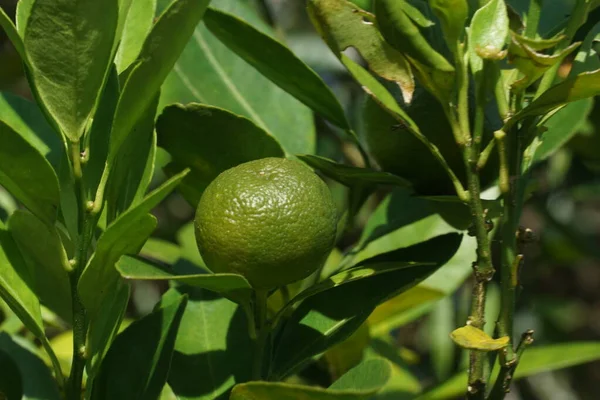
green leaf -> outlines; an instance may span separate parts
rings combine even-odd
[[[312,111],[274,84],[223,44],[201,23],[197,27],[175,67],[162,89],[161,107],[168,104],[198,102],[215,106],[252,120],[256,125],[278,139],[282,146],[288,154],[306,153],[315,153],[315,135]],[[232,14],[267,35],[273,35],[273,29],[263,22],[248,2],[237,0],[212,0],[211,7]],[[159,4],[167,2],[163,0]]]
[[[156,0],[130,0],[130,4],[123,27],[122,36],[121,35],[119,46],[115,56],[115,63],[117,67],[117,72],[120,74],[133,64],[138,57],[142,49],[144,41],[152,28],[154,18],[156,11]]]
[[[112,223],[100,237],[97,244],[95,252],[84,269],[78,284],[78,290],[83,304],[92,318],[103,306],[104,297],[112,295],[111,288],[118,283],[120,277],[114,266],[121,256],[127,254],[137,254],[156,226],[156,219],[148,213],[174,190],[188,172],[187,171],[175,176],[147,196],[140,204],[124,213]]]
[[[208,400],[228,398],[228,392],[234,384],[250,380],[252,357],[252,342],[248,335],[246,314],[234,303],[211,292],[197,288],[181,286],[170,290],[163,296],[163,300],[184,293],[190,297],[181,322],[176,342],[168,381],[174,393],[182,400]]]
[[[457,329],[450,334],[453,341],[459,346],[465,349],[484,351],[497,351],[507,346],[509,342],[509,337],[505,336],[500,338],[494,339],[482,330],[470,325],[465,326]]]
[[[374,212],[364,228],[362,236],[356,247],[349,252],[342,266],[350,266],[368,262],[383,262],[391,258],[399,261],[436,262],[444,265],[430,277],[416,287],[381,305],[370,318],[371,331],[373,335],[387,334],[390,330],[410,321],[429,309],[436,300],[455,291],[472,272],[471,264],[475,258],[476,240],[470,236],[461,237],[460,233],[469,227],[469,211],[467,206],[459,202],[448,202],[424,198],[412,197],[408,192],[397,190],[384,200]],[[486,208],[493,210],[494,202],[486,202]]]
[[[188,300],[184,295],[161,306],[154,312],[128,326],[115,340],[102,363],[98,376],[95,380],[91,400],[112,399],[157,399],[166,383],[178,329]]]
[[[183,181],[182,192],[190,204],[195,207],[208,184],[222,172],[244,162],[267,157],[283,157],[284,153],[277,140],[250,120],[246,118],[216,107],[198,104],[190,104],[186,106],[174,105],[166,107],[157,122],[158,144],[170,153],[174,161],[170,168],[177,170],[183,167],[191,167],[191,174]]]
[[[0,375],[0,396],[5,399],[19,399],[23,398],[22,379],[18,367],[9,355],[0,349],[0,370],[3,372]]]
[[[32,6],[35,0],[18,0],[17,4],[16,13],[16,25],[18,32],[21,37],[24,37],[25,33],[25,29],[27,24],[28,19],[30,15]]]
[[[556,54],[548,55],[538,52],[527,43],[527,40],[523,40],[518,35],[512,34],[509,46],[509,58],[511,63],[525,76],[518,80],[512,83],[511,87],[515,91],[521,91],[525,89],[542,76],[548,69],[561,62],[579,46],[579,42],[574,43]]]
[[[51,372],[38,355],[35,348],[29,343],[22,338],[17,336],[10,336],[4,332],[0,332],[0,351],[10,357],[17,367],[21,377],[23,399],[30,400],[60,400],[61,398],[57,384],[53,377]],[[2,368],[2,376],[6,373]],[[8,400],[13,400],[9,396]]]
[[[272,379],[280,380],[294,372],[313,357],[350,336],[366,319],[377,305],[392,297],[413,287],[436,270],[439,266],[399,263],[390,262],[371,265],[367,268],[359,268],[345,271],[314,289],[309,289],[308,299],[301,293],[299,298],[305,298],[300,305],[285,322],[275,351],[271,374]],[[348,277],[347,281],[342,280],[344,276]]]
[[[513,124],[522,119],[528,116],[542,115],[557,108],[565,105],[569,103],[595,96],[600,94],[600,69],[589,72],[585,72],[569,78],[547,90],[536,99],[510,119],[506,124]]]
[[[145,41],[139,56],[124,85],[116,108],[110,140],[109,157],[114,158],[139,119],[149,108],[168,74],[176,63],[188,40],[192,35],[195,27],[201,19],[210,0],[176,0],[163,12],[152,28]]]
[[[121,326],[130,297],[130,286],[121,282],[119,282],[111,288],[110,296],[103,296],[102,308],[97,311],[92,317],[88,329],[86,337],[86,351],[88,355],[86,366],[86,371],[89,379],[95,378],[99,370],[102,361],[105,357],[109,349]]]
[[[469,30],[469,34],[468,47],[471,69],[474,75],[478,74],[483,68],[483,60],[498,60],[503,58],[506,54],[504,48],[508,38],[509,32],[509,22],[506,4],[503,0],[492,0],[477,10],[473,16]]]
[[[40,308],[39,301],[32,289],[34,282],[32,271],[30,271],[18,249],[17,245],[7,229],[1,221],[0,224],[0,297],[8,304],[11,309],[21,320],[24,324],[37,338],[44,338],[44,331]]]
[[[24,98],[8,92],[0,92],[0,121],[2,121],[10,127],[38,150],[44,156],[57,171],[60,162],[61,154],[63,151],[63,144],[57,135],[47,122],[42,112],[36,104]]]
[[[349,47],[355,48],[365,60],[371,71],[385,79],[395,82],[400,86],[405,102],[410,103],[414,89],[414,82],[409,64],[404,56],[384,40],[373,23],[373,16],[346,0],[309,0],[308,5],[308,11],[312,21],[320,34],[335,54],[346,64],[342,52]]]
[[[118,21],[118,7],[117,0],[111,0],[100,2],[93,0],[57,0],[52,2],[44,1],[35,1],[31,7],[23,39],[30,64],[34,84],[42,102],[64,135],[74,142],[79,141],[94,111],[97,100],[106,79],[112,59],[112,49]]]
[[[156,238],[149,238],[140,252],[141,255],[149,259],[158,261],[168,265],[174,265],[181,257],[182,249],[176,244]]]
[[[209,8],[204,19],[206,26],[220,41],[273,82],[319,114],[343,129],[350,129],[349,123],[346,118],[342,107],[332,92],[318,75],[298,58],[289,48],[240,19],[232,15],[219,10]],[[273,63],[274,58],[277,62]]]
[[[438,381],[443,381],[448,378],[453,371],[456,352],[456,348],[448,334],[455,326],[456,317],[454,307],[453,296],[447,296],[437,303],[430,314],[425,329],[427,333],[430,352],[432,360],[432,366]]]
[[[593,108],[594,100],[590,98],[567,104],[565,107],[555,113],[544,125],[546,129],[541,135],[539,139],[535,139],[531,146],[534,146],[535,153],[533,159],[534,163],[540,162],[549,157],[562,147],[585,126],[586,121]]]
[[[87,161],[83,166],[83,179],[88,198],[95,198],[96,193],[103,173],[106,165],[109,148],[109,136],[112,126],[113,119],[120,93],[119,77],[117,74],[116,67],[113,66],[99,101],[98,107],[89,131],[89,148],[94,150],[89,152]]]
[[[600,359],[600,342],[573,342],[569,343],[540,346],[534,346],[526,350],[523,355],[516,370],[513,380],[517,380],[523,378],[547,371],[552,371],[585,363]],[[418,397],[418,400],[432,400],[451,399],[463,394],[467,384],[468,377],[466,371],[454,376],[437,387]],[[493,375],[490,381],[493,381],[494,377]]]
[[[11,215],[8,224],[9,230],[28,264],[31,271],[35,271],[34,291],[42,303],[66,321],[71,322],[72,310],[69,277],[67,272],[70,268],[68,257],[64,248],[57,230],[54,226],[48,226],[33,215],[25,211],[18,210]]]
[[[301,400],[305,399],[324,400],[363,400],[378,392],[391,378],[392,367],[388,360],[380,359],[369,359],[349,371],[327,389],[279,382],[252,382],[236,385],[233,390],[230,399],[235,400]]]
[[[458,51],[458,45],[461,41],[465,30],[465,24],[469,14],[469,6],[467,0],[430,0],[429,4],[433,12],[440,21],[444,38],[450,49],[455,53]]]
[[[243,276],[236,274],[191,273],[190,269],[184,269],[177,266],[170,268],[154,265],[137,258],[126,256],[122,256],[116,266],[118,271],[124,279],[137,280],[172,280],[190,286],[206,289],[222,295],[233,301],[243,304],[250,304],[250,300],[253,292],[252,288],[248,282]]]
[[[586,71],[591,71],[600,69],[600,56],[597,44],[600,39],[600,22],[598,22],[589,32],[586,37],[575,58],[570,74],[570,76],[574,76]]]
[[[0,7],[0,26],[3,28],[4,32],[21,58],[26,65],[28,59],[26,55],[24,46],[23,41],[12,20],[6,13],[3,8]],[[29,0],[26,2],[31,3],[31,1]]]
[[[148,109],[142,114],[123,144],[115,160],[111,170],[111,177],[108,184],[106,197],[107,203],[106,207],[107,217],[109,223],[129,208],[138,204],[143,199],[150,184],[154,170],[157,140],[154,130],[154,124],[158,101],[158,96],[155,96],[155,101],[149,105]]]
[[[51,165],[38,150],[8,125],[0,120],[0,184],[6,188],[15,198],[21,202],[33,213],[45,222],[51,224],[55,221],[59,204],[59,192],[58,179]]]
[[[337,163],[324,157],[309,155],[297,155],[298,158],[310,166],[318,170],[328,177],[349,187],[366,186],[375,184],[382,185],[389,185],[405,187],[411,187],[410,183],[404,179],[395,175],[385,172],[378,171],[368,168],[361,168]]]
[[[374,5],[375,13],[377,17],[377,25],[386,41],[408,58],[412,62],[413,60],[423,65],[427,68],[447,72],[453,72],[454,68],[447,60],[430,45],[405,11],[404,0],[375,0]]]

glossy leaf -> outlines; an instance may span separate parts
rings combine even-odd
[[[252,120],[256,125],[276,138],[288,154],[313,153],[315,149],[315,135],[313,118],[311,110],[274,84],[223,44],[201,23],[197,27],[180,58],[162,88],[161,107],[167,104],[197,102],[216,106]],[[229,13],[251,25],[256,29],[267,35],[274,35],[273,31],[247,2],[236,0],[212,0],[211,7]],[[159,4],[168,2],[163,0]]]
[[[512,83],[512,89],[516,91],[522,91],[538,79],[549,69],[555,65],[560,63],[570,54],[580,46],[579,42],[573,44],[556,54],[548,55],[538,52],[527,44],[524,40],[519,39],[517,35],[512,35],[509,47],[509,60],[525,76],[518,80]]]
[[[509,342],[509,336],[494,339],[482,330],[467,324],[466,326],[456,329],[451,333],[451,337],[457,345],[465,349],[484,351],[497,351],[507,346]]]
[[[20,36],[23,37],[25,33],[25,29],[27,24],[27,22],[31,12],[31,8],[35,0],[20,0],[17,2],[16,15],[16,26]]]
[[[152,192],[139,204],[135,207],[130,209],[113,222],[99,238],[95,252],[85,268],[79,281],[78,288],[81,299],[88,312],[93,315],[103,307],[103,297],[111,295],[111,288],[119,281],[119,274],[114,268],[115,264],[122,255],[129,254],[137,254],[156,226],[156,218],[147,214],[168,195],[173,191],[187,173],[185,170],[184,172],[174,177]]]
[[[10,127],[39,151],[50,163],[56,169],[58,169],[63,145],[59,137],[48,124],[42,112],[36,104],[24,98],[8,92],[0,92],[0,120]]]
[[[472,272],[470,265],[475,258],[476,240],[469,236],[462,237],[461,232],[469,226],[469,210],[464,204],[457,202],[446,202],[429,199],[412,197],[409,193],[399,190],[384,200],[371,216],[356,247],[349,252],[342,265],[350,266],[368,262],[382,262],[390,259],[440,263],[442,267],[430,277],[414,288],[381,305],[370,318],[371,333],[375,335],[384,334],[423,313],[438,299],[453,292]],[[491,203],[488,208],[493,209]]]
[[[600,21],[588,33],[575,58],[570,74],[570,76],[574,76],[583,72],[600,69],[600,57],[599,50],[597,47],[597,43],[600,38]]]
[[[469,6],[467,0],[430,0],[429,3],[431,9],[440,21],[444,38],[450,49],[454,52],[458,51],[457,46],[461,42],[465,29],[465,24],[469,14]]]
[[[403,6],[404,0],[375,0],[375,13],[377,17],[377,25],[386,41],[408,58],[424,65],[425,67],[447,72],[451,72],[455,70],[450,63],[428,43],[424,36],[420,33],[419,29],[412,21],[405,11]]]
[[[189,273],[193,271],[175,267],[171,268],[154,265],[134,257],[122,256],[116,266],[117,270],[124,279],[137,280],[172,280],[189,286],[206,289],[220,294],[234,301],[249,304],[253,292],[252,288],[248,282],[242,275],[234,274]]]
[[[468,50],[472,73],[477,75],[483,68],[483,60],[496,60],[504,58],[505,54],[504,49],[509,33],[509,22],[506,4],[503,0],[491,0],[477,10],[473,16],[469,30]]]
[[[216,107],[198,104],[190,104],[186,106],[176,105],[166,107],[157,122],[158,144],[170,153],[174,161],[170,168],[177,169],[184,167],[191,167],[191,173],[183,182],[182,193],[194,208],[197,204],[202,193],[209,183],[223,171],[245,162],[266,157],[283,157],[285,153],[275,138],[246,118]]]
[[[158,96],[155,96],[155,100],[151,103],[146,111],[142,114],[123,144],[113,163],[111,177],[107,189],[107,201],[106,210],[109,223],[129,208],[138,204],[144,197],[153,175],[157,143],[157,139],[154,130],[154,124],[158,101]]]
[[[227,399],[231,388],[237,383],[249,381],[251,375],[252,351],[252,342],[248,335],[246,314],[236,304],[209,291],[182,286],[171,290],[163,296],[163,301],[181,293],[188,294],[189,300],[178,333],[168,382],[175,394],[182,400],[202,400]]]
[[[35,292],[41,302],[67,322],[71,321],[72,310],[69,277],[67,272],[70,268],[68,257],[56,228],[45,224],[33,215],[27,212],[19,210],[11,215],[8,224],[9,230],[28,264],[31,271],[35,271]]]
[[[89,198],[95,198],[99,183],[107,163],[107,159],[109,148],[109,136],[112,126],[112,122],[120,94],[119,76],[117,74],[116,67],[113,65],[103,92],[100,98],[97,110],[89,131],[89,146],[90,150],[87,161],[84,165],[83,176],[84,185]]]
[[[331,385],[328,389],[280,382],[252,382],[236,385],[233,390],[230,399],[235,400],[301,400],[305,399],[326,400],[360,400],[367,399],[381,389],[389,381],[391,374],[391,364],[383,359],[371,359],[360,364]]]
[[[146,37],[152,28],[153,23],[156,10],[156,0],[130,0],[130,3],[124,24],[118,50],[115,56],[115,63],[119,74],[126,70],[132,64],[133,64],[139,55]]]
[[[368,324],[365,323],[350,336],[345,340],[330,348],[324,353],[322,358],[326,363],[330,378],[335,381],[342,375],[359,364],[364,358],[365,352],[371,341]]]
[[[273,82],[315,111],[336,125],[344,129],[350,128],[342,107],[331,91],[319,76],[305,64],[286,46],[240,19],[232,15],[219,10],[209,8],[204,19],[206,26],[220,41]],[[277,63],[273,63],[273,59],[277,59]]]
[[[404,56],[383,39],[374,24],[372,16],[346,0],[310,0],[308,4],[309,15],[318,32],[336,55],[343,61],[342,52],[349,47],[355,48],[365,60],[371,71],[385,79],[395,82],[400,86],[405,101],[410,102],[414,89],[414,82],[409,64]]]
[[[35,1],[31,7],[23,39],[30,64],[36,90],[45,106],[63,133],[73,142],[77,142],[82,135],[92,115],[111,63],[113,43],[118,21],[118,9],[117,0],[111,0],[100,2],[92,0],[80,1],[72,0],[49,1]],[[97,35],[100,30],[103,34]]]
[[[164,263],[168,265],[173,265],[180,259],[182,251],[178,245],[170,242],[155,238],[149,238],[140,252],[140,254],[146,258]]]
[[[58,180],[55,173],[50,164],[38,150],[18,133],[5,123],[0,121],[0,184],[6,188],[15,198],[21,202],[33,213],[45,222],[51,224],[55,221],[59,204],[59,191]]]
[[[102,363],[98,376],[95,380],[91,400],[116,399],[114,400],[141,398],[153,399],[158,398],[166,382],[168,374],[178,329],[188,300],[184,295],[160,307],[154,312],[128,326],[115,340]]]
[[[110,296],[103,296],[102,307],[91,316],[86,337],[86,348],[88,356],[86,367],[86,371],[89,378],[95,378],[99,370],[101,364],[118,332],[123,320],[130,297],[130,289],[129,285],[122,282],[118,282],[112,286]]]
[[[437,265],[416,265],[409,267],[399,268],[393,263],[383,263],[369,266],[375,273],[366,274],[362,279],[350,279],[318,292],[305,299],[285,323],[275,353],[271,373],[273,379],[282,379],[294,372],[313,357],[350,336],[362,324],[377,305],[390,298],[416,285],[437,269]],[[353,269],[344,272],[349,276],[353,276]]]
[[[363,90],[378,104],[387,112],[396,118],[399,118],[408,129],[412,132],[418,132],[419,129],[415,123],[403,109],[399,105],[392,94],[375,78],[367,71],[357,63],[343,54],[340,59],[345,66],[356,81],[361,85]]]
[[[566,104],[572,102],[585,99],[600,94],[600,68],[598,70],[584,73],[571,77],[556,85],[546,91],[522,110],[513,116],[508,123],[514,123],[528,116],[542,115]]]
[[[600,343],[594,342],[575,342],[569,343],[541,346],[533,346],[525,351],[516,371],[513,379],[516,380],[544,372],[556,370],[600,359]],[[418,400],[434,400],[451,399],[463,394],[467,384],[467,372],[463,372],[454,376],[437,387],[418,397]],[[491,382],[495,376],[492,376]]]
[[[201,19],[210,0],[178,0],[171,3],[169,7],[163,12],[152,28],[145,41],[139,56],[123,87],[116,109],[111,133],[109,154],[113,159],[139,119],[152,103],[165,79],[175,64],[189,39],[192,35],[195,27]]]
[[[575,135],[583,128],[587,118],[590,114],[594,103],[593,99],[589,98],[570,103],[560,110],[555,113],[544,125],[546,129],[540,136],[539,141],[534,140],[531,146],[535,146],[534,163],[539,162],[549,157],[562,147]]]
[[[356,167],[337,163],[324,157],[309,155],[298,155],[297,157],[310,166],[318,170],[326,176],[349,187],[361,186],[377,184],[382,185],[389,185],[405,187],[409,187],[410,183],[402,178],[392,174],[367,168]]]
[[[8,304],[11,309],[21,320],[24,324],[36,337],[40,338],[44,337],[44,333],[39,301],[32,289],[34,283],[32,271],[30,271],[18,249],[17,245],[7,229],[1,221],[0,224],[0,297]]]
[[[17,336],[10,336],[4,332],[0,332],[0,352],[8,355],[17,367],[21,377],[22,397],[18,397],[19,399],[36,400],[57,400],[61,399],[58,387],[53,377],[51,372],[38,355],[34,346],[33,346],[22,338]],[[2,375],[6,373],[3,368]],[[8,400],[13,400],[9,396]]]

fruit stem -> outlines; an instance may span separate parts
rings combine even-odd
[[[254,312],[255,324],[257,333],[254,342],[254,355],[252,373],[253,380],[262,380],[263,378],[265,348],[270,332],[270,326],[267,320],[267,304],[268,290],[255,290],[255,305]]]

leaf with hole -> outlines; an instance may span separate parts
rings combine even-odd
[[[409,64],[404,56],[383,39],[374,24],[374,16],[345,0],[312,0],[308,2],[309,15],[318,32],[336,55],[344,62],[343,50],[352,47],[357,50],[367,63],[371,71],[385,79],[389,80],[398,84],[406,102],[410,102],[414,89],[414,82]]]

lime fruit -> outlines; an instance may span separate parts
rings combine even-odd
[[[307,277],[323,265],[334,245],[337,221],[337,212],[329,188],[314,172],[300,162],[281,158],[266,158],[241,164],[222,173],[206,188],[199,202],[195,217],[196,239],[201,254],[208,267],[215,273],[236,273],[245,276],[255,289],[269,289],[283,286]]]

